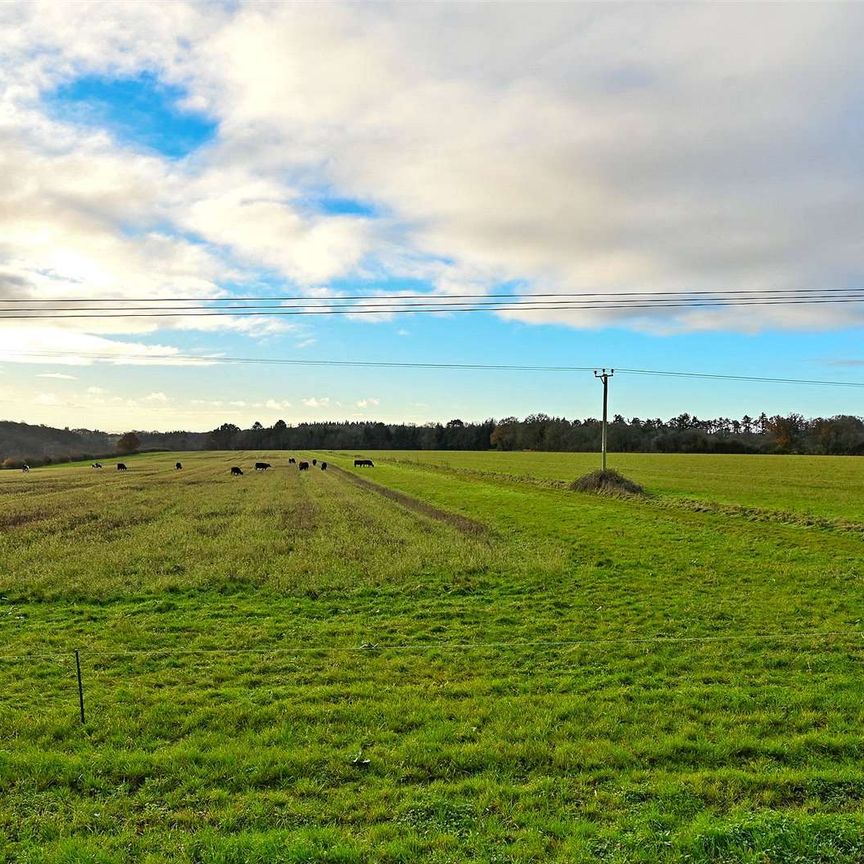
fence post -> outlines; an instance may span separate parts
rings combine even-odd
[[[85,716],[84,697],[82,675],[81,670],[79,649],[74,649],[77,677],[79,701],[80,717],[82,725],[85,724]]]

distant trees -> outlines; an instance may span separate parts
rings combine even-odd
[[[618,452],[762,453],[864,454],[864,419],[846,415],[808,420],[799,414],[769,417],[763,413],[756,420],[747,414],[739,420],[725,417],[707,420],[685,413],[667,420],[613,417],[609,425],[609,448]],[[494,423],[489,442],[490,449],[509,450],[593,451],[599,447],[600,423],[597,419],[571,420],[532,415],[521,420],[510,416]]]
[[[515,417],[469,422],[459,419],[421,425],[358,421],[301,423],[291,427],[280,419],[270,429],[257,422],[247,430],[228,422],[207,433],[179,431],[165,432],[129,432],[119,437],[85,429],[66,430],[0,421],[0,466],[9,467],[26,462],[33,466],[77,459],[107,457],[113,452],[124,455],[143,450],[278,450],[335,449],[355,452],[378,449],[408,450],[597,451],[600,440],[600,421],[594,418],[570,420],[539,413],[520,419]],[[609,423],[609,449],[621,452],[704,453],[784,453],[864,455],[864,418],[850,415],[808,419],[799,414],[733,418],[702,419],[686,413],[669,419],[614,416]]]
[[[225,450],[235,449],[235,441],[239,432],[241,431],[239,427],[231,423],[225,423],[208,434],[207,444],[206,449]]]
[[[791,414],[786,417],[775,416],[763,421],[762,428],[772,439],[777,450],[783,452],[791,452],[798,444],[805,430],[806,422],[801,414]]]
[[[271,449],[300,450],[313,448],[358,450],[375,449],[429,449],[484,450],[490,448],[490,438],[495,428],[495,421],[491,419],[471,423],[454,418],[445,425],[433,423],[420,426],[412,424],[386,424],[382,422],[360,421],[300,423],[292,427],[280,420],[269,429],[262,426],[242,430],[233,424],[226,423],[206,434],[206,449]]]
[[[130,431],[121,436],[116,443],[116,450],[119,455],[128,455],[137,452],[141,446],[141,441],[136,433]]]
[[[818,418],[812,421],[810,426],[813,442],[818,446],[818,452],[826,454],[846,454],[859,455],[864,454],[864,421],[859,417],[844,415],[839,415],[829,419]]]

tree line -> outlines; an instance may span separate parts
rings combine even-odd
[[[269,427],[257,422],[246,430],[228,422],[208,432],[171,431],[165,432],[136,430],[121,436],[87,429],[61,429],[0,421],[0,464],[8,468],[74,460],[104,458],[140,451],[237,450],[294,450],[325,449],[359,451],[380,449],[411,450],[595,451],[599,448],[601,422],[594,418],[571,420],[539,413],[522,418],[510,417],[471,422],[459,419],[422,425],[359,421],[304,422],[292,426],[281,420]],[[808,419],[799,414],[732,418],[701,419],[686,413],[667,420],[613,417],[608,427],[608,448],[618,452],[704,453],[780,453],[864,455],[864,418],[848,415]]]
[[[515,417],[469,422],[455,419],[448,422],[419,425],[358,421],[302,423],[292,426],[280,421],[268,428],[257,422],[248,430],[227,423],[208,433],[205,449],[302,449],[485,450],[595,451],[599,448],[601,421],[593,418],[572,420],[540,413],[520,419]],[[799,414],[734,418],[701,419],[686,413],[667,420],[613,417],[608,426],[608,448],[618,452],[716,453],[784,453],[864,455],[864,418],[847,415],[808,419]]]

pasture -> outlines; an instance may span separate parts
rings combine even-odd
[[[864,862],[864,556],[864,461],[835,458],[612,455],[610,463],[647,487],[647,499],[606,498],[570,492],[566,483],[597,464],[589,454],[368,453],[376,467],[353,469],[354,453],[251,453],[155,454],[125,459],[128,472],[71,465],[0,474],[0,861],[17,862],[712,862]],[[73,652],[80,648],[88,717],[80,724]],[[328,461],[328,471],[288,466],[288,456]]]

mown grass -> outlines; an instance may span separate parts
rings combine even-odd
[[[861,683],[862,543],[860,535],[800,523],[758,522],[731,513],[657,507],[657,500],[602,498],[508,478],[381,460],[358,475],[419,503],[412,508],[331,472],[289,470],[285,454],[183,454],[184,472],[174,473],[171,453],[134,458],[127,475],[72,467],[0,474],[0,639],[0,860],[30,862],[245,862],[372,861],[849,862],[864,860],[864,688]],[[72,649],[82,649],[88,717],[80,726]],[[274,471],[230,479],[227,468],[265,456]],[[324,454],[349,473],[353,454]],[[451,513],[485,526],[475,532]]]
[[[609,453],[609,466],[658,495],[674,499],[690,499],[864,523],[864,458],[842,456],[806,456]],[[567,483],[599,467],[597,454],[586,453],[439,451],[378,451],[377,457],[396,463],[403,462],[427,465],[470,474],[505,478],[546,480]]]

